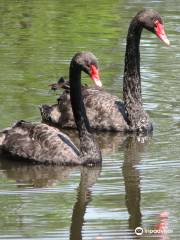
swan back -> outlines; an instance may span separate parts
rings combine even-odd
[[[28,160],[33,160],[42,163],[54,164],[61,165],[80,164],[79,154],[80,155],[79,151],[67,135],[64,134],[55,128],[42,123],[31,123],[23,121],[19,121],[11,127],[13,128],[6,129],[1,133],[3,137],[1,137],[2,142],[1,147],[3,151],[8,152],[13,156],[17,156],[21,158],[24,158]]]

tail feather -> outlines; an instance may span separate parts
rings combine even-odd
[[[69,81],[65,81],[64,77],[60,77],[60,79],[56,82],[58,83],[55,83],[48,85],[52,88],[50,89],[55,91],[62,88],[63,89],[69,90],[70,86],[69,85]]]

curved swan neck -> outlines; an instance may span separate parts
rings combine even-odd
[[[82,97],[81,90],[81,71],[80,67],[76,64],[72,62],[70,68],[70,91],[71,103],[75,121],[80,135],[83,135],[81,134],[87,132],[91,133],[91,130],[88,119],[87,118],[85,109]]]
[[[137,131],[141,132],[148,131],[152,131],[152,124],[150,123],[148,114],[144,111],[142,102],[141,89],[140,63],[140,56],[139,47],[141,34],[143,27],[142,23],[139,20],[139,16],[136,16],[132,21],[129,28],[128,32],[126,49],[125,60],[124,76],[123,83],[123,98],[127,115],[127,121],[131,131]]]
[[[143,28],[140,22],[136,16],[132,21],[129,27],[127,38],[126,50],[125,57],[125,66],[124,70],[123,89],[123,97],[125,104],[129,105],[130,104],[142,104],[141,90],[141,86],[140,65],[140,55],[139,48],[141,33]]]
[[[99,148],[93,135],[92,132],[86,113],[81,92],[81,69],[77,64],[72,61],[70,67],[69,77],[70,81],[70,95],[72,108],[78,132],[79,132],[80,144],[80,148],[82,161],[87,162],[89,158],[90,162],[92,159],[101,159],[101,154]]]

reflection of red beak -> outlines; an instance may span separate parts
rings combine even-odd
[[[155,22],[155,27],[154,29],[157,36],[159,38],[167,45],[170,46],[170,42],[167,37],[164,29],[164,25],[162,24],[157,20]]]
[[[95,65],[91,65],[90,68],[90,76],[91,78],[95,83],[98,87],[102,87],[102,84],[100,79],[99,72]]]

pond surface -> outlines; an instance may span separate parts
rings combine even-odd
[[[126,136],[119,134],[97,134],[103,154],[103,168],[71,168],[24,165],[0,157],[0,239],[69,239],[73,240],[116,239],[180,239],[180,100],[180,74],[179,70],[180,58],[180,7],[179,0],[135,1],[130,0],[74,1],[57,0],[21,1],[0,0],[0,98],[1,102],[0,109],[1,114],[0,123],[0,128],[6,127],[19,119],[40,121],[38,106],[43,103],[52,103],[56,101],[57,95],[49,91],[48,84],[56,81],[59,77],[68,75],[68,63],[76,51],[89,50],[96,54],[99,60],[101,71],[101,76],[105,89],[121,97],[122,93],[122,79],[127,29],[131,18],[143,7],[150,7],[159,11],[165,20],[166,31],[171,44],[170,48],[166,47],[154,36],[145,30],[142,35],[141,48],[141,63],[142,89],[144,105],[154,124],[154,131],[153,136],[144,137]],[[169,232],[163,235],[144,234],[138,237],[134,233],[135,227],[142,226],[143,230],[156,229],[164,224]],[[76,132],[69,132],[77,142]],[[85,82],[90,83],[86,77]]]

